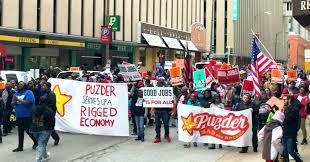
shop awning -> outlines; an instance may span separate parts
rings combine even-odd
[[[182,44],[185,49],[188,47],[188,50],[191,51],[198,51],[198,50],[192,41],[182,40],[180,40]]]
[[[183,48],[178,40],[174,38],[164,37],[162,37],[164,41],[165,41],[169,48],[177,49],[184,50],[184,48]]]
[[[149,45],[152,46],[167,48],[166,46],[160,37],[156,35],[154,35],[142,33],[142,35]]]

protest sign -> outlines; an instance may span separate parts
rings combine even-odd
[[[128,89],[127,84],[120,84],[122,83],[115,84],[93,83],[70,80],[56,79],[52,78],[48,80],[52,85],[52,89],[56,96],[57,104],[56,102],[57,110],[55,129],[61,131],[65,132],[100,135],[119,136],[129,136],[128,109]]]
[[[247,93],[253,96],[254,94],[254,85],[252,80],[247,80],[246,78],[243,82],[242,87],[242,94]]]
[[[207,88],[211,88],[212,83],[215,81],[214,77],[213,76],[209,70],[208,68],[203,69],[205,70],[206,78],[206,86]]]
[[[175,62],[177,67],[180,67],[181,69],[184,68],[184,59],[176,59]]]
[[[141,75],[137,69],[135,65],[131,64],[118,64],[119,70],[120,70],[120,74],[123,76],[124,80],[128,82],[131,81],[137,81],[142,80],[142,76]]]
[[[291,70],[287,72],[287,80],[291,82],[292,81],[297,81],[297,71],[295,70]]]
[[[271,82],[274,83],[283,83],[283,72],[282,72],[278,69],[272,69],[271,72]]]
[[[179,140],[185,142],[196,142],[214,144],[221,144],[231,146],[239,147],[252,146],[252,113],[250,110],[238,111],[229,111],[222,109],[212,107],[207,109],[190,105],[178,104],[178,128]]]
[[[196,91],[201,91],[206,89],[206,75],[204,70],[198,70],[193,72],[194,81],[194,85],[196,89]]]
[[[165,61],[164,68],[165,69],[169,70],[170,69],[172,68],[174,63],[176,62],[173,61]]]
[[[224,85],[231,84],[239,83],[240,81],[240,77],[238,68],[232,68],[230,69],[219,69],[218,72],[218,79],[219,83]]]
[[[182,85],[183,83],[183,79],[181,73],[181,68],[179,67],[172,67],[170,70],[170,78],[171,78],[170,82],[173,86]]]
[[[142,87],[141,89],[143,92],[143,97],[144,101],[143,102],[143,107],[158,108],[172,108],[173,106],[173,88],[171,87]]]
[[[273,97],[270,98],[266,103],[271,106],[271,107],[276,106],[281,110],[285,109],[284,108],[284,101],[280,99],[278,99],[278,98],[273,96]]]

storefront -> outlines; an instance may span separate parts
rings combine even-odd
[[[310,30],[310,1],[308,0],[292,0],[293,4],[293,17],[304,27],[308,30]]]
[[[191,33],[172,29],[167,28],[145,23],[139,22],[138,24],[137,41],[142,47],[136,48],[135,53],[135,59],[136,63],[138,62],[142,62],[142,66],[141,70],[144,71],[151,70],[156,63],[162,64],[166,61],[173,61],[177,58],[183,58],[185,54],[184,54],[187,49],[193,56],[195,54],[190,52],[197,52],[198,50],[191,40]]]

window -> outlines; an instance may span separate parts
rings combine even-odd
[[[287,11],[292,11],[293,6],[292,3],[293,2],[287,2]]]
[[[40,4],[41,0],[37,0],[37,31],[40,31],[40,8],[41,2]]]
[[[146,50],[141,50],[140,52],[140,56],[139,61],[143,62],[142,63],[142,66],[146,66]]]

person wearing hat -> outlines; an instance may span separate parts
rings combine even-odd
[[[260,143],[261,141],[263,145],[262,154],[262,158],[268,162],[273,162],[273,160],[277,160],[278,154],[282,154],[283,150],[283,146],[281,140],[283,136],[282,124],[284,120],[284,113],[280,111],[276,111],[271,121],[260,130],[258,134],[258,139]]]

